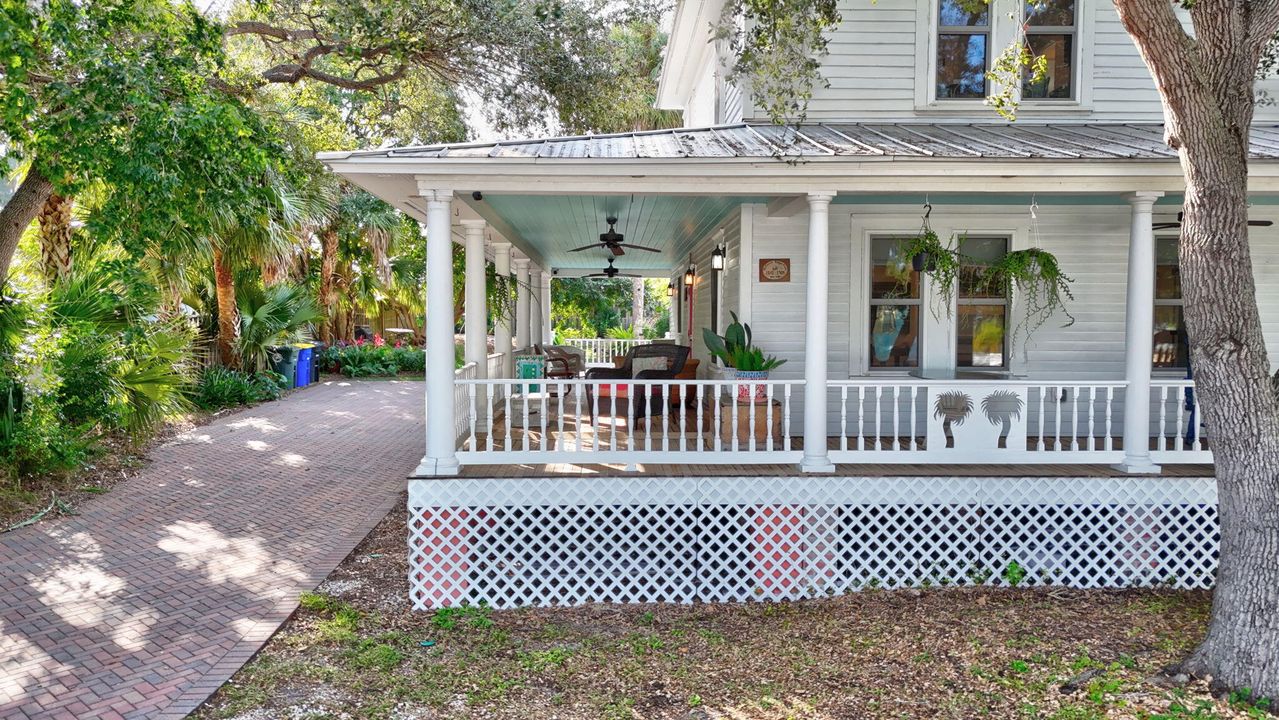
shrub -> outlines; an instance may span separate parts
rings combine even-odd
[[[218,367],[211,367],[200,376],[196,389],[194,403],[202,409],[213,411],[225,408],[260,403],[278,398],[287,385],[287,381],[282,375],[269,371],[249,373]]]
[[[374,342],[363,342],[355,344],[341,344],[323,349],[320,358],[321,368],[327,372],[339,372],[349,377],[394,376],[403,373],[423,373],[425,368],[425,353],[423,349],[405,345],[395,346],[387,345],[375,336]]]

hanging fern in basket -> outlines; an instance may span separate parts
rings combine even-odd
[[[908,243],[902,251],[903,256],[914,266],[915,270],[927,275],[937,289],[936,302],[931,305],[930,309],[935,319],[940,320],[942,313],[949,314],[954,298],[955,290],[964,259],[954,247],[955,243],[943,244],[939,237],[925,222],[919,234]]]
[[[1062,272],[1055,255],[1039,248],[1011,251],[995,261],[986,264],[978,282],[983,289],[998,291],[1006,297],[1015,297],[1024,310],[1024,321],[1015,326],[1011,340],[1015,345],[1019,336],[1026,339],[1040,328],[1057,312],[1064,314],[1067,320],[1062,327],[1072,326],[1076,319],[1066,310],[1066,301],[1075,299],[1069,287],[1074,280]]]

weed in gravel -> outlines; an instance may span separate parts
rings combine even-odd
[[[400,651],[389,645],[366,640],[361,642],[349,655],[351,665],[356,668],[363,669],[374,669],[387,672],[399,666],[404,656]]]
[[[526,652],[521,652],[518,657],[524,668],[532,672],[541,672],[553,667],[562,667],[573,653],[571,649],[560,647],[545,650]]]
[[[476,705],[500,699],[509,692],[521,686],[519,682],[513,678],[506,678],[496,672],[492,672],[487,674],[479,675],[472,678],[473,682],[471,690],[466,693],[466,700],[469,705]]]
[[[665,645],[664,641],[655,635],[647,634],[638,634],[628,636],[627,642],[635,655],[641,655],[650,654],[664,649]]]
[[[710,629],[700,628],[695,632],[704,640],[709,644],[714,645],[725,643],[725,637],[722,633]]]

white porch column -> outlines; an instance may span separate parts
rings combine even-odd
[[[504,305],[501,315],[495,317],[495,352],[503,353],[501,377],[509,377],[513,374],[512,335],[511,329],[512,321]],[[494,254],[495,274],[500,278],[504,277],[509,279],[511,272],[511,244],[499,241],[494,243]]]
[[[1152,462],[1149,446],[1150,430],[1150,392],[1153,346],[1153,310],[1155,267],[1154,235],[1152,225],[1153,205],[1163,192],[1136,192],[1126,196],[1132,207],[1127,280],[1126,335],[1126,387],[1124,407],[1124,460],[1115,467],[1129,473],[1157,473],[1161,469]]]
[[[550,344],[554,343],[552,320],[551,288],[552,274],[548,272],[543,274],[539,289],[541,309],[541,343]]]
[[[513,260],[516,272],[517,295],[515,324],[516,342],[516,349],[522,349],[530,345],[529,334],[530,286],[529,258],[518,257]]]
[[[806,266],[807,270],[805,344],[804,433],[803,457],[800,468],[805,472],[832,472],[836,469],[829,459],[827,444],[827,341],[829,238],[829,206],[835,192],[822,191],[808,193],[809,225]]]
[[[451,212],[452,190],[420,187],[420,195],[426,200],[427,208],[426,337],[426,453],[414,475],[419,476],[454,475],[460,470],[456,452],[454,430],[454,323],[452,263]]]
[[[531,295],[529,315],[529,344],[535,344],[542,343],[542,322],[543,314],[541,308],[542,303],[541,294],[543,272],[541,268],[536,266],[530,266],[530,287]]]
[[[477,363],[477,378],[485,378],[487,362],[487,330],[486,275],[484,248],[484,233],[487,223],[483,220],[464,219],[460,221],[465,233],[465,276],[464,280],[465,314],[465,361]]]
[[[476,363],[475,378],[487,379],[487,322],[486,263],[484,251],[484,233],[487,225],[483,219],[465,219],[460,221],[464,229],[465,245],[464,308],[465,318],[464,357],[466,362]],[[475,401],[477,426],[487,425],[487,394],[482,387],[477,389]]]

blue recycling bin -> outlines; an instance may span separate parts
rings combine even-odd
[[[295,377],[294,387],[304,387],[312,382],[312,357],[314,349],[314,345],[304,344],[297,344],[298,352]]]

